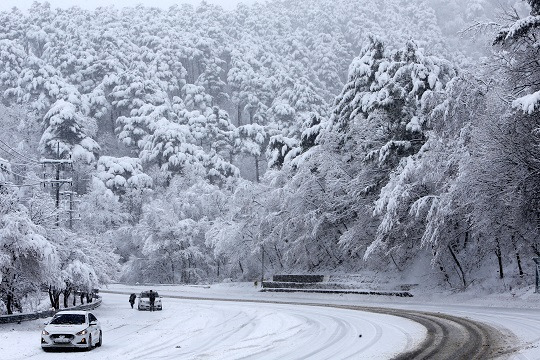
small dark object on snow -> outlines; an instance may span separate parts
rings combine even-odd
[[[179,345],[174,348],[181,348],[181,346]]]
[[[362,334],[359,334],[359,337],[362,337]]]

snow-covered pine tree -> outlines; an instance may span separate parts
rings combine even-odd
[[[429,127],[424,112],[426,103],[433,92],[443,90],[445,84],[455,75],[455,71],[448,61],[432,56],[428,56],[412,41],[407,42],[405,47],[396,51],[388,52],[381,40],[370,37],[367,44],[350,66],[348,81],[343,91],[336,99],[335,109],[331,121],[334,131],[341,134],[343,144],[349,141],[347,133],[351,123],[366,121],[372,121],[374,117],[382,119],[382,126],[379,131],[383,133],[384,143],[373,147],[367,157],[381,164],[386,164],[391,167],[397,165],[401,157],[416,153],[425,141],[425,131]]]
[[[42,153],[49,157],[64,158],[70,158],[74,161],[82,161],[88,163],[94,162],[100,149],[99,145],[92,139],[91,135],[95,126],[90,119],[81,114],[77,109],[75,105],[63,100],[57,100],[45,116],[44,119],[45,130],[40,141],[40,148]]]
[[[226,91],[227,84],[222,80],[222,76],[223,70],[222,66],[225,61],[216,58],[205,61],[203,73],[199,77],[195,84],[204,87],[206,93],[211,96],[212,101],[209,105],[218,105],[222,104],[230,98]]]
[[[141,190],[153,187],[151,177],[144,173],[140,158],[121,157],[101,156],[97,162],[96,177],[104,183],[106,187],[118,195],[123,195],[130,189],[135,189]]]

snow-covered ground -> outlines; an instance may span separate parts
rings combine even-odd
[[[308,358],[313,359],[384,359],[417,345],[425,335],[425,330],[419,325],[399,317],[323,307],[186,299],[166,298],[170,296],[277,301],[387,307],[447,313],[485,322],[517,336],[521,341],[510,354],[513,359],[540,359],[540,295],[528,293],[478,298],[459,295],[441,297],[422,295],[409,299],[375,296],[281,293],[261,293],[251,284],[219,284],[211,286],[151,286],[164,296],[164,310],[160,312],[140,312],[129,307],[127,295],[103,293],[103,305],[94,311],[102,323],[104,334],[104,346],[82,355],[86,359],[237,359],[243,358],[270,359]],[[39,345],[39,334],[43,320],[18,324],[0,325],[0,352],[2,359],[78,359],[82,354],[69,352],[43,353]],[[111,285],[104,291],[137,292],[151,287],[141,286]]]
[[[149,313],[130,309],[127,295],[103,293],[103,306],[93,311],[102,323],[104,346],[83,354],[85,359],[253,359],[384,359],[402,351],[412,349],[424,336],[425,329],[411,321],[391,316],[339,309],[277,304],[243,303],[164,298],[164,311]],[[78,359],[82,354],[73,352],[43,353],[39,345],[39,332],[43,325],[43,320],[20,324],[0,325],[0,352],[2,359]],[[165,295],[177,295],[194,290],[213,290],[187,287],[179,287],[164,289],[157,287]],[[215,295],[226,293],[223,288],[218,288]],[[115,290],[126,290],[125,287],[114,286]],[[138,292],[142,288],[132,288]]]
[[[479,321],[496,327],[509,335],[514,335],[520,340],[512,348],[508,348],[510,359],[531,360],[540,360],[540,294],[534,293],[533,287],[526,288],[503,294],[483,294],[478,289],[468,292],[460,293],[442,292],[423,288],[414,293],[414,298],[404,298],[385,296],[370,296],[346,294],[341,295],[331,294],[297,293],[264,293],[258,292],[256,287],[249,283],[225,283],[209,286],[168,286],[164,285],[155,287],[159,292],[175,296],[219,298],[282,301],[290,302],[369,306],[445,313]],[[124,285],[111,285],[110,289],[118,291],[130,291],[135,288]]]

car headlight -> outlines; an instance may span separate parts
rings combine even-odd
[[[88,333],[87,329],[85,329],[77,333],[75,334],[79,336],[83,335],[86,335]]]
[[[50,335],[48,334],[50,333],[45,330],[43,330],[42,333],[42,335]]]

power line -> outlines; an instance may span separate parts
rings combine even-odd
[[[13,171],[6,168],[2,168],[3,170],[12,174],[18,177],[29,180],[35,181],[37,179],[35,178],[31,178],[17,173]]]
[[[0,187],[4,186],[9,187],[27,187],[38,186],[42,184],[41,182],[30,184],[16,184],[5,182],[1,183],[0,182]]]
[[[12,152],[15,153],[20,158],[23,160],[36,164],[40,164],[39,161],[38,161],[27,156],[22,154],[16,150],[14,149],[8,144],[2,140],[0,138],[0,143],[2,144],[10,150],[11,151],[6,150],[0,146],[0,149],[9,154],[13,156],[14,155],[10,153]]]
[[[23,166],[28,167],[39,166],[38,164],[26,163],[17,163],[9,161],[10,165],[15,166]]]
[[[11,156],[14,160],[19,161],[27,161],[20,158],[21,157],[14,156],[14,154],[8,150],[4,149],[0,144],[0,150],[4,151],[7,155]],[[36,166],[39,164],[35,164],[30,162],[26,162],[22,163],[17,163],[17,165],[30,166]],[[11,164],[11,162],[9,159],[8,162],[9,160]]]

